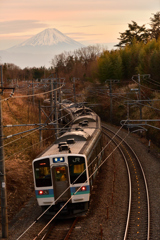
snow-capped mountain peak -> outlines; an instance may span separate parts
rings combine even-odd
[[[44,65],[49,67],[51,65],[51,61],[54,57],[56,54],[60,54],[65,51],[73,51],[82,47],[85,47],[82,44],[70,38],[56,29],[54,28],[49,28],[39,33],[18,45],[11,47],[0,53],[2,58],[3,63],[4,62],[11,62],[21,67],[29,66],[44,66]]]
[[[39,33],[22,43],[17,46],[19,47],[31,45],[29,46],[49,46],[54,45],[60,43],[64,43],[71,44],[71,45],[76,43],[77,45],[82,46],[81,44],[70,38],[59,31],[57,29],[53,28],[48,28],[50,29],[45,29],[45,30]]]

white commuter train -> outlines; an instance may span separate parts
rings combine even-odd
[[[46,209],[52,205],[49,209],[47,213],[54,214],[69,200],[68,204],[62,210],[59,215],[64,217],[64,215],[70,217],[84,215],[88,209],[93,182],[98,171],[96,171],[102,160],[102,154],[97,154],[102,150],[101,127],[101,122],[99,116],[89,108],[80,107],[66,103],[62,106],[69,112],[70,110],[72,117],[72,123],[66,132],[57,139],[55,143],[51,146],[37,158],[33,160],[33,172],[35,192],[38,203],[43,209]]]

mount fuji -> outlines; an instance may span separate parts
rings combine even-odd
[[[29,67],[42,67],[40,66],[50,67],[51,65],[50,63],[56,54],[59,54],[65,51],[72,51],[85,46],[82,44],[70,38],[56,29],[54,28],[50,28],[41,32],[25,41],[20,44],[14,46],[3,51],[1,49],[0,53],[1,59],[4,63],[13,63],[18,66],[22,68]]]

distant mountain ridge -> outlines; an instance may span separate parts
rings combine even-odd
[[[8,49],[8,50],[10,49],[22,47],[27,46],[51,46],[56,45],[61,43],[65,44],[64,43],[69,45],[81,47],[83,46],[82,44],[76,41],[65,35],[58,30],[54,28],[48,28],[25,41],[20,44],[17,45]]]
[[[65,51],[72,51],[85,46],[62,33],[58,30],[54,28],[48,28],[25,41],[19,44],[7,49],[4,51],[0,51],[1,61],[9,63],[13,63],[21,67],[21,68],[28,67],[37,67],[44,66],[44,65],[49,68],[51,59],[57,54],[59,54]]]

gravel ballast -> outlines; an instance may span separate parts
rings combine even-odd
[[[122,239],[125,221],[128,201],[127,197],[128,187],[128,183],[126,179],[126,170],[125,163],[117,149],[112,156],[107,159],[100,171],[95,183],[89,209],[87,215],[79,220],[70,238],[72,240],[78,240],[111,239],[115,240]],[[140,160],[145,172],[149,189],[151,212],[151,239],[156,240],[160,240],[160,223],[159,219],[160,213],[160,196],[159,192],[160,180],[160,156],[156,154],[151,144],[150,152],[148,152],[148,144],[147,140],[131,134],[124,140],[126,140],[135,151]],[[13,240],[17,238],[40,214],[41,210],[38,206],[35,198],[33,197],[9,224],[9,240]],[[127,133],[127,132],[123,130],[119,134],[124,137]],[[25,239],[29,240],[34,239],[27,234]],[[115,147],[112,145],[109,150],[110,152]]]

